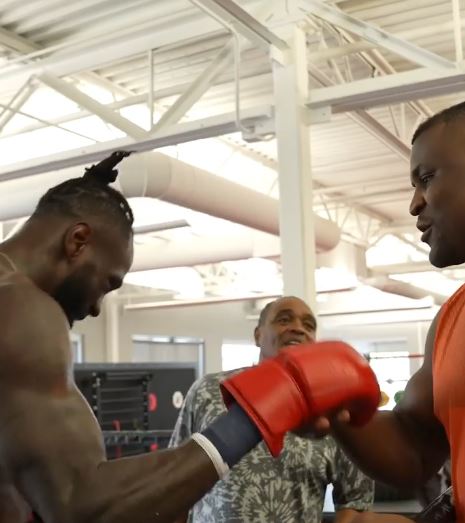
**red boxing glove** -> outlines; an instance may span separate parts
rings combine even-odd
[[[276,457],[281,452],[285,434],[310,423],[312,419],[322,415],[327,415],[336,410],[347,409],[351,415],[351,424],[360,426],[368,422],[377,410],[380,399],[380,390],[375,376],[367,361],[356,351],[346,343],[335,341],[292,346],[281,350],[278,356],[232,376],[221,383],[223,398],[227,407],[236,402],[241,406],[259,430],[272,455]]]

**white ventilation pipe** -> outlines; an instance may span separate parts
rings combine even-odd
[[[427,290],[409,283],[390,278],[389,275],[382,275],[364,279],[364,283],[381,291],[413,299],[423,299],[427,297],[432,297],[436,305],[440,305],[444,304],[448,297],[444,295]]]
[[[242,234],[234,234],[223,237],[218,236],[200,237],[194,237],[180,241],[172,241],[164,243],[160,246],[155,245],[151,240],[146,244],[136,244],[134,251],[134,259],[131,272],[166,268],[191,266],[228,261],[247,259],[255,257],[268,258],[280,257],[280,242],[278,237],[263,233],[246,231]]]
[[[279,202],[273,198],[200,169],[158,152],[151,152],[131,156],[123,161],[119,166],[118,186],[127,198],[138,197],[156,198],[220,218],[244,225],[263,232],[279,235]],[[0,183],[0,221],[12,220],[30,215],[34,209],[41,195],[50,187],[72,177],[82,176],[83,168],[74,168]],[[334,248],[340,240],[340,230],[335,223],[315,215],[315,234],[317,251],[322,252]]]
[[[118,179],[121,190],[126,197],[148,197],[161,199],[169,202],[271,234],[279,235],[279,203],[276,199],[225,179],[163,154],[154,152],[127,158],[122,165]],[[314,214],[317,251],[326,251],[335,247],[340,240],[340,230],[336,224]]]

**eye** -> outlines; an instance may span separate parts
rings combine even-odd
[[[315,329],[315,328],[314,324],[310,322],[306,322],[304,325],[307,330],[310,331],[314,331]]]
[[[291,319],[287,316],[283,316],[278,319],[278,323],[283,324],[287,324],[290,320]]]
[[[436,171],[432,170],[421,174],[419,177],[420,182],[424,185],[426,185],[431,181],[435,174],[435,172]]]

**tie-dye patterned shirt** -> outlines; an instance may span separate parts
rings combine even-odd
[[[251,452],[190,511],[188,522],[196,523],[316,523],[321,521],[326,489],[329,484],[333,484],[333,498],[336,511],[347,508],[363,511],[370,509],[373,501],[374,484],[347,457],[331,436],[316,440],[305,439],[288,433],[285,440],[284,449],[278,459],[273,459],[264,444],[260,444]],[[176,446],[196,432],[202,431],[225,410],[219,391],[219,382],[230,373],[223,372],[206,376],[192,385],[187,395],[169,445]]]

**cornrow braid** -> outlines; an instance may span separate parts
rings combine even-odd
[[[32,217],[39,216],[50,213],[84,217],[92,214],[104,217],[119,225],[129,234],[132,230],[134,219],[133,213],[125,197],[118,191],[108,185],[116,180],[118,172],[114,167],[131,153],[124,151],[117,151],[97,164],[85,169],[84,175],[79,178],[73,178],[51,188],[40,199]]]

